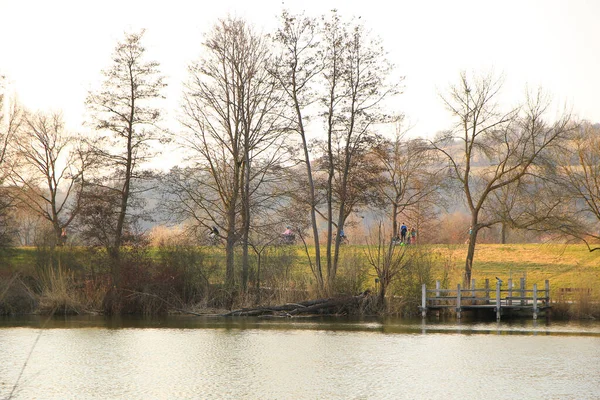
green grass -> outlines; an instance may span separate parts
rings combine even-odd
[[[600,253],[590,253],[584,245],[544,244],[477,244],[472,273],[472,277],[481,285],[486,278],[493,282],[497,276],[504,280],[511,278],[517,283],[521,277],[526,277],[528,286],[536,282],[539,286],[544,284],[544,280],[549,279],[552,291],[562,287],[591,287],[594,293],[600,293]],[[441,277],[446,270],[451,286],[461,283],[467,249],[467,245],[422,245],[422,249],[435,255],[434,279]],[[36,249],[32,247],[13,248],[3,259],[0,265],[0,272],[4,273],[18,271],[25,272],[31,270],[36,261]],[[295,264],[293,268],[297,273],[311,274],[303,246],[295,246]],[[224,263],[224,250],[218,247],[206,247],[206,251],[209,259],[216,263]],[[342,248],[344,252],[351,251],[360,254],[366,254],[367,246],[349,245]],[[158,257],[156,250],[152,249],[150,254],[154,257]],[[309,247],[310,256],[314,258],[314,249]]]

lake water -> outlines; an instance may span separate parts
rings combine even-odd
[[[162,319],[105,319],[100,317],[54,318],[47,322],[41,317],[0,318],[0,399],[356,399],[600,399],[600,323],[549,323],[529,320],[482,323],[396,320],[274,320],[173,317]]]

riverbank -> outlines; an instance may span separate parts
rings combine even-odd
[[[302,302],[319,298],[301,246],[277,246],[264,253],[260,266],[254,259],[251,266],[250,285],[245,292],[236,287],[233,293],[224,289],[224,255],[222,249],[215,247],[180,247],[132,249],[124,257],[122,285],[118,291],[111,285],[110,270],[105,255],[97,249],[77,248],[46,249],[32,248],[16,248],[3,252],[0,267],[0,314],[122,314],[165,315],[169,313],[221,314],[234,309],[271,306]],[[557,318],[600,318],[600,266],[595,253],[589,253],[582,245],[539,245],[527,244],[487,245],[478,245],[472,276],[479,281],[511,278],[516,282],[525,277],[529,286],[536,282],[540,287],[546,279],[550,280],[553,315]],[[352,296],[361,293],[370,294],[374,301],[364,301],[367,306],[354,308],[351,312],[362,314],[416,315],[420,304],[420,287],[423,281],[430,287],[439,279],[444,286],[453,287],[461,281],[466,245],[416,245],[411,249],[427,256],[427,265],[413,265],[402,271],[386,292],[386,309],[373,307],[378,287],[375,272],[368,266],[366,246],[344,246],[335,289],[339,296]]]

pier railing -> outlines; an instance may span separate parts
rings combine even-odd
[[[496,319],[500,319],[503,311],[512,310],[518,310],[531,311],[534,319],[538,317],[540,311],[550,307],[550,292],[549,281],[546,279],[544,289],[539,289],[535,283],[531,289],[526,289],[525,278],[520,278],[520,287],[514,287],[510,278],[504,286],[501,279],[496,278],[496,287],[491,289],[489,279],[485,279],[485,285],[481,288],[476,288],[476,281],[472,279],[471,288],[463,289],[459,283],[456,289],[442,289],[438,280],[435,289],[427,289],[425,284],[422,285],[422,300],[421,311],[424,319],[429,310],[454,309],[459,320],[464,310],[487,309],[496,313]]]

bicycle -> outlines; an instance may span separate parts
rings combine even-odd
[[[283,245],[291,245],[295,244],[296,240],[295,235],[293,234],[282,234],[280,238],[280,244]]]

